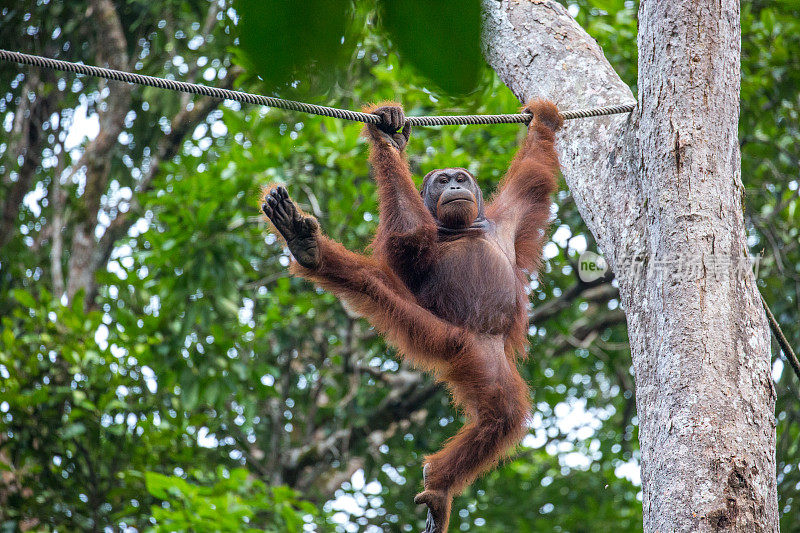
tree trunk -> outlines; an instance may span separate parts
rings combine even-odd
[[[96,257],[98,253],[95,235],[101,201],[108,184],[112,150],[116,147],[119,134],[124,130],[124,118],[130,109],[132,85],[120,82],[112,82],[104,110],[99,113],[100,130],[97,136],[88,144],[75,168],[85,168],[85,185],[77,222],[74,230],[68,270],[69,276],[66,287],[68,299],[72,300],[82,289],[87,306],[93,303],[88,298],[94,284]],[[100,64],[106,63],[109,67],[122,70],[130,68],[126,42],[121,21],[111,0],[91,0],[92,13],[106,37],[104,46],[98,47],[97,54]]]
[[[740,31],[738,2],[646,1],[641,3],[639,18],[639,107],[632,115],[570,121],[558,141],[564,176],[588,225],[616,275],[628,324],[637,392],[640,437],[645,531],[778,531],[775,455],[774,390],[770,373],[769,332],[749,262],[742,211],[738,139]],[[522,101],[537,95],[555,100],[562,109],[627,102],[632,95],[601,54],[598,46],[555,1],[525,2],[486,0],[486,53],[488,61]]]
[[[22,156],[23,162],[17,173],[16,180],[10,188],[8,195],[0,203],[0,249],[8,243],[15,232],[21,205],[24,197],[28,192],[34,180],[35,174],[40,168],[42,157],[42,150],[46,143],[47,136],[44,130],[44,124],[55,110],[59,94],[56,90],[45,91],[45,86],[53,81],[53,72],[35,72],[29,76],[22,91],[11,134],[12,144],[11,153],[16,153],[18,158]],[[10,173],[6,173],[2,179],[9,181]],[[33,93],[36,97],[31,101],[28,95]]]

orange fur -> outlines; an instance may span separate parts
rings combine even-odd
[[[515,365],[525,348],[528,325],[527,273],[539,265],[558,168],[553,134],[562,124],[556,108],[548,102],[532,101],[526,107],[536,117],[486,214],[491,226],[454,235],[442,235],[415,186],[404,154],[383,140],[373,125],[365,129],[372,142],[369,158],[380,194],[379,221],[370,256],[356,254],[321,234],[318,238],[320,264],[312,270],[293,263],[292,271],[339,296],[366,318],[414,364],[431,372],[448,384],[456,404],[463,408],[469,421],[438,453],[428,456],[425,490],[416,500],[427,504],[439,522],[439,531],[446,532],[451,498],[484,472],[496,465],[500,457],[526,434],[530,404],[528,390]],[[369,112],[386,103],[366,108]]]

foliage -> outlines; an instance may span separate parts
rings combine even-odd
[[[759,263],[759,286],[796,352],[800,347],[800,216],[800,182],[797,175],[797,165],[800,155],[797,139],[800,134],[800,102],[797,97],[800,80],[796,55],[792,53],[800,44],[800,7],[794,2],[780,2],[771,3],[757,2],[743,4],[742,76],[740,138],[742,150],[742,178],[746,186],[745,204],[752,230],[752,251],[762,257]],[[800,471],[797,466],[800,455],[800,389],[796,375],[777,357],[775,366],[779,377],[776,382],[777,404],[779,508],[782,512],[781,531],[800,531]]]
[[[421,485],[420,460],[455,432],[462,422],[443,390],[399,362],[366,323],[350,315],[333,297],[286,275],[287,253],[267,231],[258,211],[260,187],[283,181],[304,209],[318,216],[326,233],[355,250],[365,250],[377,221],[377,205],[359,127],[342,121],[229,104],[213,110],[180,140],[175,156],[163,160],[148,189],[136,189],[185,102],[176,94],[136,88],[120,140],[112,151],[97,236],[123,211],[131,209],[136,223],[116,241],[108,265],[97,270],[98,296],[86,306],[55,291],[58,266],[69,272],[69,253],[86,184],[85,174],[70,171],[89,143],[66,136],[100,109],[113,86],[91,79],[59,75],[44,81],[41,96],[55,90],[58,121],[40,118],[47,144],[0,260],[0,521],[4,529],[75,530],[134,527],[140,530],[205,530],[210,522],[222,530],[299,528],[404,531],[420,529],[425,516],[411,501]],[[513,457],[454,501],[453,528],[481,527],[484,531],[641,531],[641,508],[634,473],[638,463],[637,424],[626,332],[613,285],[586,292],[531,327],[531,355],[521,370],[531,385],[535,408],[529,436]],[[743,5],[742,152],[751,250],[763,254],[758,278],[794,346],[800,345],[797,175],[798,82],[791,52],[799,47],[798,14],[786,4],[757,2]],[[234,11],[205,0],[154,2],[115,2],[132,54],[143,73],[217,83],[229,69],[235,43]],[[442,92],[398,54],[392,40],[370,26],[346,39],[351,57],[321,101],[349,109],[384,99],[402,100],[409,114],[496,113],[514,111],[520,104],[490,71],[481,71],[477,91],[467,98]],[[523,131],[517,125],[416,129],[408,148],[415,177],[440,166],[466,165],[488,194],[500,178]],[[86,21],[87,2],[74,1],[0,8],[0,39],[6,47],[95,64],[103,44]],[[530,288],[535,314],[562,300],[576,281],[574,265],[582,248],[596,249],[567,190],[559,193],[544,273]],[[568,4],[628,83],[636,83],[636,3],[619,0],[582,0]],[[776,362],[779,479],[784,532],[798,524],[798,410],[796,380]],[[0,65],[2,136],[0,143],[0,199],[6,199],[21,174],[13,122],[33,70]],[[62,253],[54,246],[55,182],[59,178],[65,196]],[[376,5],[357,5],[356,20],[374,20]],[[255,91],[265,88],[259,79],[240,77],[239,88]]]
[[[166,533],[174,531],[207,531],[211,530],[223,532],[255,531],[298,533],[304,531],[303,526],[320,513],[311,503],[300,500],[295,492],[284,486],[269,488],[262,482],[253,479],[245,469],[238,468],[229,472],[223,469],[218,470],[216,481],[209,485],[198,485],[190,483],[178,476],[168,476],[151,472],[146,473],[146,486],[151,495],[161,500],[161,505],[152,505],[152,515],[155,526],[152,531]],[[261,522],[269,524],[266,529],[247,527],[258,513]]]
[[[481,55],[480,46],[481,33],[480,22],[480,0],[442,0],[435,2],[410,3],[381,0],[380,5],[382,23],[391,37],[401,60],[416,66],[419,72],[445,91],[452,93],[469,93],[476,89],[485,65]]]
[[[307,96],[323,93],[351,67],[349,60],[357,40],[367,37],[365,30],[380,24],[391,38],[403,62],[417,67],[418,71],[439,87],[450,93],[463,94],[474,92],[486,68],[480,50],[480,0],[440,0],[433,2],[413,3],[386,1],[352,3],[352,1],[308,0],[299,3],[286,0],[263,2],[255,0],[236,0],[238,46],[236,52],[237,61],[259,76],[269,90],[277,88]]]
[[[299,79],[304,84],[318,76],[322,78],[312,81],[311,86],[301,88],[306,95],[312,89],[324,92],[334,79],[334,70],[349,58],[355,43],[343,38],[352,20],[353,3],[336,0],[309,0],[302,2],[283,0],[268,2],[256,0],[238,0],[234,5],[238,18],[237,31],[239,42],[237,58],[249,70],[258,74],[269,88],[297,87]]]

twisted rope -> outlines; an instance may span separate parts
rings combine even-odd
[[[0,60],[101,78],[217,98],[289,110],[371,124],[380,124],[382,119],[373,114],[317,105],[191,83],[172,80],[100,67],[76,63],[0,49]],[[407,121],[413,126],[464,125],[475,124],[528,123],[532,117],[529,113],[516,114],[407,117]],[[566,111],[560,114],[566,120],[632,112],[636,104],[632,104],[616,105],[571,111]]]

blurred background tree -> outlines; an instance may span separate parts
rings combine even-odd
[[[398,361],[364,321],[353,317],[331,296],[287,275],[288,255],[266,231],[258,211],[259,186],[281,180],[334,238],[353,249],[364,249],[376,225],[377,204],[358,125],[32,69],[0,63],[0,369],[0,528],[4,530],[137,530],[410,531],[421,529],[424,514],[410,502],[421,485],[420,461],[462,424],[443,389]],[[510,113],[520,105],[470,48],[460,57],[440,39],[473,39],[478,22],[468,3],[458,24],[434,18],[409,26],[391,2],[316,2],[318,20],[292,3],[273,2],[269,27],[255,2],[107,0],[41,1],[0,6],[0,41],[9,49],[155,75],[289,97],[351,109],[382,99],[399,99],[409,114]],[[641,531],[636,414],[625,325],[614,283],[581,284],[574,269],[580,252],[596,248],[567,191],[560,191],[542,277],[531,283],[531,356],[521,370],[531,385],[535,409],[529,435],[514,457],[457,498],[452,528],[494,531]],[[741,145],[751,252],[760,256],[759,285],[795,347],[800,343],[800,194],[798,190],[800,75],[795,52],[800,46],[800,9],[794,1],[744,3]],[[514,125],[417,128],[408,147],[415,176],[441,166],[465,165],[490,192],[504,171],[524,130]],[[797,381],[776,358],[779,491],[783,531],[800,531],[800,410]],[[636,1],[582,0],[564,4],[601,44],[609,60],[628,83],[636,85]],[[342,43],[325,56],[315,46],[327,42]]]

